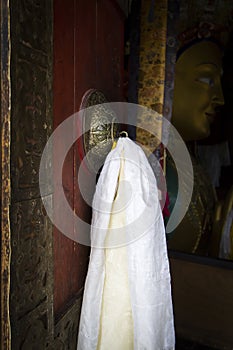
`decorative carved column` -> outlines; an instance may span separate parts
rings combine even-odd
[[[11,31],[12,45],[11,60],[12,102],[11,124],[12,130],[11,159],[11,179],[12,189],[11,212],[12,250],[11,277],[11,301],[10,306],[12,337],[12,349],[46,349],[52,343],[54,326],[53,313],[53,272],[52,249],[52,226],[44,210],[39,189],[39,168],[42,151],[52,130],[52,48],[53,43],[52,28],[52,0],[11,0],[10,4],[11,12]],[[51,196],[51,188],[46,195]],[[48,167],[51,163],[48,159]]]
[[[164,99],[165,60],[166,56],[166,44],[167,22],[167,1],[163,0],[145,0],[141,2],[140,23],[140,38],[139,61],[138,95],[138,103],[159,114],[153,113],[150,115],[148,112],[138,117],[137,127],[138,125],[136,140],[153,152],[158,146],[161,140],[162,128],[162,118]],[[144,126],[153,131],[153,132],[157,137],[145,131]]]

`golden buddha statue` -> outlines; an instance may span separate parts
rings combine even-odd
[[[172,118],[171,121],[186,143],[189,150],[193,165],[194,175],[194,186],[191,201],[187,212],[181,223],[173,232],[168,240],[168,248],[180,251],[205,255],[217,256],[220,242],[219,215],[217,215],[221,210],[213,187],[210,180],[198,160],[195,150],[195,141],[208,137],[210,130],[210,124],[214,120],[217,108],[224,104],[224,100],[221,83],[222,63],[222,53],[220,47],[216,42],[209,40],[203,40],[194,43],[183,51],[177,60],[175,68],[175,79]],[[176,200],[177,190],[177,176],[175,166],[169,154],[167,157],[167,184],[170,203],[169,208],[171,212]]]
[[[207,138],[210,132],[210,125],[215,118],[217,109],[224,104],[223,92],[221,84],[222,64],[222,51],[229,39],[229,35],[232,30],[232,3],[224,0],[220,1],[204,2],[200,0],[181,0],[177,2],[169,1],[163,7],[164,12],[160,11],[160,16],[150,16],[157,11],[151,1],[149,8],[142,6],[141,12],[139,40],[140,46],[138,63],[139,67],[138,82],[138,103],[146,106],[164,117],[159,119],[160,123],[155,119],[144,115],[138,119],[138,129],[143,128],[143,123],[151,124],[151,130],[156,127],[159,140],[161,129],[164,140],[163,144],[168,146],[169,132],[165,120],[170,120],[186,143],[189,150],[192,161],[194,173],[194,186],[191,201],[186,215],[177,227],[170,233],[170,228],[167,224],[167,240],[169,248],[185,252],[213,256],[218,256],[222,229],[227,214],[231,205],[229,199],[227,205],[220,203],[217,198],[215,190],[207,173],[202,167],[197,155],[196,141]],[[178,220],[184,206],[179,199],[175,207],[179,186],[177,170],[171,155],[167,151],[166,161],[161,156],[161,162],[166,174],[167,189],[169,200],[168,209],[167,202],[163,212],[165,223],[171,218],[171,224],[173,215],[169,216],[175,208]],[[137,129],[137,141],[146,146],[151,153],[159,157],[161,150],[149,135]],[[189,184],[182,180],[184,187],[188,189]],[[187,190],[183,197],[189,198],[189,191]],[[184,179],[190,175],[186,169]],[[175,79],[173,79],[173,71],[175,63]],[[163,28],[160,36],[158,29]],[[171,141],[172,137],[171,127],[170,131]]]
[[[172,123],[186,142],[201,139],[207,137],[210,132],[210,123],[212,122],[216,112],[216,108],[224,104],[224,100],[221,83],[222,63],[222,54],[218,45],[211,41],[202,41],[193,45],[184,51],[178,59],[176,63],[175,72],[175,82],[172,117]]]

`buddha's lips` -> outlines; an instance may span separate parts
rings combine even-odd
[[[214,121],[216,114],[217,113],[205,113],[210,124],[211,123]]]

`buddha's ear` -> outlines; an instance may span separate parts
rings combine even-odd
[[[168,120],[164,118],[163,124],[164,123],[169,125],[165,125],[165,127],[169,128],[169,136],[168,141],[166,147],[174,161],[176,168],[178,176],[178,189],[177,198],[172,212],[166,226],[166,233],[170,233],[177,227],[184,217],[188,209],[191,200],[193,189],[194,178],[193,177],[193,168],[191,159],[187,148],[184,142],[179,134],[172,124],[170,124]]]

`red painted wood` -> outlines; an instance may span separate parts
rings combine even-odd
[[[124,35],[123,17],[118,8],[113,1],[105,0],[97,1],[97,15],[98,19],[97,24],[97,46],[96,65],[98,88],[104,92],[110,101],[123,101],[123,89],[124,45],[123,39]]]
[[[69,0],[65,1],[55,0],[54,5],[54,121],[54,128],[73,113],[79,110],[80,103],[83,95],[88,89],[93,88],[102,90],[110,101],[123,101],[123,39],[124,24],[122,14],[113,0]],[[54,306],[55,314],[63,310],[70,299],[81,290],[84,284],[88,263],[89,247],[81,245],[69,239],[54,228]],[[77,215],[87,222],[91,221],[91,210],[82,197],[78,185],[78,172],[81,160],[76,143],[67,156],[63,171],[63,186],[71,207],[75,209]],[[86,186],[89,187],[91,173],[86,172]]]
[[[96,14],[96,0],[86,1],[82,0],[77,2],[78,6],[76,6],[76,15],[75,38],[76,43],[75,48],[76,75],[75,86],[76,109],[78,110],[81,102],[82,97],[86,91],[96,86],[96,66],[95,62],[96,58],[96,21],[97,23]]]
[[[64,12],[64,2],[61,0],[56,0],[54,3],[54,81],[53,89],[54,95],[54,128],[56,128],[61,122],[74,113],[74,30],[73,26],[74,22],[74,0],[67,0]],[[54,255],[54,308],[55,312],[62,309],[65,300],[69,299],[72,295],[70,288],[72,282],[70,281],[69,268],[72,262],[71,257],[73,249],[73,242],[66,237],[54,227],[54,241],[53,245]],[[66,158],[64,166],[63,186],[70,204],[73,208],[73,150],[71,150]],[[57,151],[63,140],[59,140],[60,144],[54,146]],[[59,202],[59,198],[54,198],[54,200]],[[53,173],[56,174],[56,168]]]

